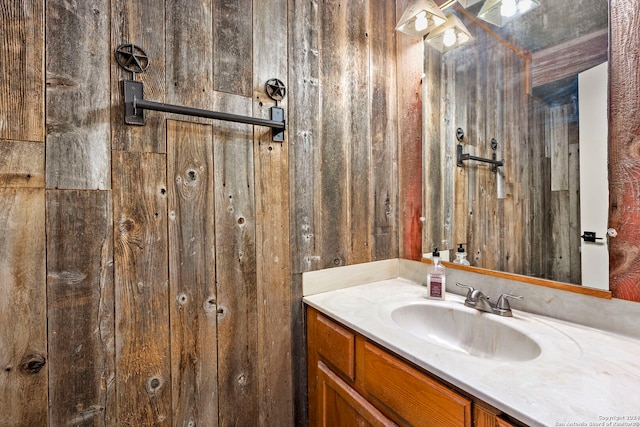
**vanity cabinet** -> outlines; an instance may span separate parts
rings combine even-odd
[[[472,397],[453,389],[426,372],[417,368],[393,354],[327,317],[311,307],[307,307],[307,327],[309,382],[309,418],[311,426],[388,426],[401,425],[405,426],[464,427],[504,427],[515,426],[500,418],[500,412]]]

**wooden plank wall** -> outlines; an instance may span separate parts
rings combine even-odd
[[[5,5],[0,16],[0,107],[0,218],[6,227],[0,239],[0,291],[5,295],[0,304],[0,425],[20,425],[306,425],[304,330],[300,273],[314,269],[395,257],[401,252],[399,199],[412,223],[404,226],[402,252],[415,259],[419,257],[420,174],[406,173],[400,185],[398,164],[419,164],[419,120],[420,63],[406,57],[403,64],[412,64],[413,80],[397,79],[396,50],[412,42],[395,43],[396,3],[375,1],[201,0],[186,8],[176,0],[97,1],[72,7],[62,0],[37,0]],[[288,96],[279,104],[287,110],[288,142],[272,143],[269,129],[147,112],[145,127],[123,124],[122,80],[132,77],[115,63],[114,50],[121,42],[141,45],[150,57],[149,70],[135,77],[144,83],[147,99],[267,118],[274,102],[265,96],[264,84],[269,78],[278,77],[288,85]],[[399,133],[411,144],[399,152]],[[412,115],[399,114],[409,101]],[[409,181],[414,189],[399,191]]]
[[[399,206],[399,254],[402,258],[418,260],[422,257],[422,230],[423,224],[420,219],[423,215],[422,171],[423,163],[423,156],[416,156],[415,153],[422,153],[422,128],[423,106],[422,98],[423,50],[423,44],[421,40],[396,32],[397,48],[396,73],[398,97],[398,174],[400,199]],[[396,16],[400,17],[408,5],[409,0],[396,0]]]
[[[569,177],[578,177],[578,163],[571,160],[571,153],[575,151],[575,129],[567,121],[572,105],[551,108],[527,94],[525,60],[510,48],[469,20],[467,25],[475,36],[474,42],[441,55],[425,44],[425,68],[427,76],[424,84],[425,113],[425,230],[424,243],[426,248],[455,249],[458,243],[465,243],[471,265],[579,284],[580,268],[579,243],[570,234],[578,232],[579,212],[570,208],[570,200],[575,200],[578,190],[569,184]],[[456,128],[464,130],[463,152],[489,159],[493,154],[490,144],[492,137],[498,141],[497,157],[506,163],[496,174],[487,164],[471,161],[465,162],[463,167],[456,167]]]
[[[0,223],[3,227],[0,239],[0,402],[1,424],[11,426],[46,425],[48,416],[48,374],[47,329],[46,246],[44,156],[45,127],[44,102],[44,6],[42,1],[34,0],[3,6],[0,18],[0,139]]]
[[[298,95],[291,99],[289,118],[290,132],[292,193],[292,268],[294,273],[394,257],[398,255],[398,140],[395,45],[395,6],[392,2],[327,0],[319,3],[290,1],[292,16],[290,36],[290,80]]]
[[[610,224],[618,233],[617,237],[609,240],[610,260],[610,287],[614,297],[640,302],[640,232],[638,226],[640,215],[640,189],[637,184],[640,180],[640,157],[638,148],[640,141],[640,75],[637,70],[640,62],[640,0],[610,0],[610,11],[611,32],[610,41],[610,117],[609,140]]]

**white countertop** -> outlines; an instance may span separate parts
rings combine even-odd
[[[426,288],[404,278],[394,278],[305,296],[304,302],[419,366],[521,421],[533,426],[640,426],[640,340],[580,325],[515,310],[512,318],[504,318],[491,314],[478,312],[478,316],[492,316],[526,333],[540,345],[542,352],[537,358],[525,361],[500,361],[470,355],[441,347],[419,339],[399,327],[390,317],[390,312],[398,306],[426,299]],[[443,304],[463,304],[464,297],[448,293]]]

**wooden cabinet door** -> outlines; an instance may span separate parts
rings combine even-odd
[[[517,426],[499,417],[502,415],[501,411],[494,408],[490,409],[482,406],[476,402],[473,409],[473,417],[474,421],[473,426],[476,427],[515,427]]]
[[[366,391],[365,395],[388,415],[397,421],[407,425],[425,427],[472,427],[471,411],[472,405],[470,400],[449,389],[378,347],[359,338],[356,343],[356,364],[358,381],[362,383],[362,388]]]
[[[374,426],[395,426],[397,425],[387,418],[343,380],[329,369],[323,362],[318,362],[317,371],[318,388],[317,393],[317,425],[329,427]]]

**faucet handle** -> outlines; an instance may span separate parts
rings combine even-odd
[[[503,292],[498,299],[495,307],[501,310],[509,310],[510,312],[510,305],[508,301],[508,298],[515,299],[523,299],[523,296],[518,296],[510,294],[504,293]]]
[[[458,282],[456,282],[456,286],[468,289],[466,298],[469,299],[472,294],[475,290],[475,288],[471,286],[462,284]]]

